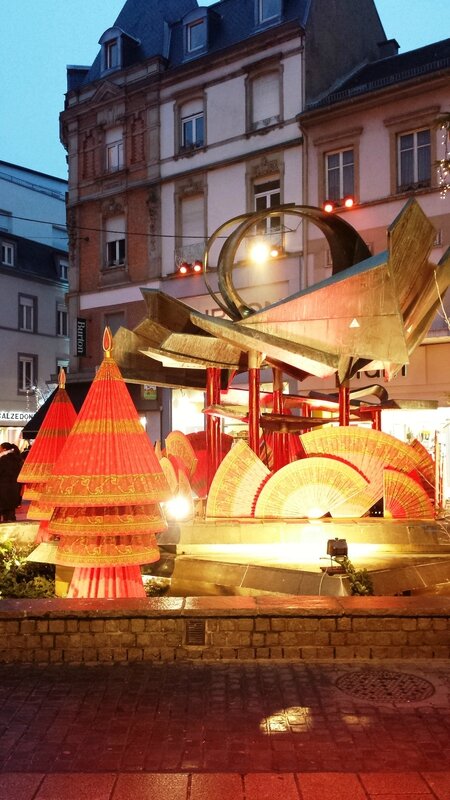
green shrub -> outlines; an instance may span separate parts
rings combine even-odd
[[[334,560],[344,568],[350,584],[351,594],[354,595],[374,595],[374,590],[373,583],[369,573],[366,569],[357,570],[348,557],[344,556],[345,557],[335,557]]]
[[[34,545],[27,547],[12,541],[0,542],[0,598],[25,598],[50,597],[54,596],[55,590],[54,574],[55,570],[53,565],[40,564],[26,561],[27,556],[34,549]]]

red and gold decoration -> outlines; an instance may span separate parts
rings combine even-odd
[[[433,519],[435,515],[433,504],[421,483],[412,476],[391,468],[386,468],[383,473],[384,495],[384,516],[388,518],[401,519]]]
[[[206,431],[200,431],[192,433],[186,435],[194,451],[197,462],[195,470],[190,480],[192,488],[198,498],[206,498],[208,491],[208,458],[206,436]],[[230,450],[234,439],[226,433],[220,432],[219,443],[221,458],[223,458]]]
[[[49,525],[49,532],[59,538],[55,563],[75,567],[68,597],[137,597],[145,595],[139,564],[155,562],[160,558],[155,534],[165,529],[166,523],[158,504],[170,497],[168,484],[151,444],[142,426],[118,367],[111,355],[112,337],[107,327],[103,339],[104,359],[91,386],[77,419],[65,443],[46,488],[46,498],[50,498],[55,510]]]
[[[50,538],[47,531],[48,523],[53,511],[53,506],[41,498],[56,462],[76,419],[76,412],[65,388],[66,378],[65,372],[62,368],[59,373],[58,387],[40,428],[37,436],[18,477],[18,482],[25,483],[23,498],[31,500],[27,515],[28,519],[41,520],[36,539],[37,542],[46,541]]]
[[[256,499],[263,485],[271,473],[245,441],[240,440],[232,448],[222,461],[214,477],[208,496],[206,507],[206,517],[253,517]]]
[[[324,456],[320,456],[300,460],[284,466],[270,477],[263,487],[256,502],[255,517],[272,518],[302,518],[317,519],[329,513],[333,516],[339,516],[339,507],[363,490],[368,482],[355,468],[341,461]]]
[[[299,436],[305,452],[309,457],[319,455],[330,455],[349,464],[358,470],[368,481],[363,490],[355,495],[340,507],[338,515],[346,517],[360,517],[367,513],[371,507],[383,497],[383,473],[388,466],[408,473],[418,468],[420,458],[411,447],[392,436],[377,430],[353,426],[344,427],[328,427],[312,431]]]
[[[415,451],[420,458],[420,460],[417,468],[420,474],[420,478],[430,498],[434,501],[436,494],[436,465],[432,456],[422,443],[418,439],[413,439],[410,445]]]

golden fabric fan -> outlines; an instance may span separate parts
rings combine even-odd
[[[383,470],[388,467],[393,467],[403,472],[410,472],[418,467],[420,458],[409,445],[388,434],[372,429],[353,426],[320,428],[301,435],[300,440],[305,452],[308,456],[329,455],[342,460],[354,467],[367,478],[368,482],[364,489],[340,507],[338,515],[348,517],[363,516],[383,495]]]
[[[236,443],[222,461],[213,479],[207,499],[206,510],[206,517],[252,517],[253,513],[255,500],[262,486],[271,473],[258,457],[242,439]]]
[[[417,468],[422,478],[428,494],[434,498],[435,492],[436,470],[435,463],[431,455],[421,442],[415,439],[409,444],[420,458],[420,462]]]
[[[166,436],[165,447],[167,456],[173,455],[183,463],[188,477],[192,477],[195,471],[197,464],[197,458],[193,447],[187,436],[180,431],[173,431]]]
[[[435,515],[433,505],[424,487],[412,476],[391,468],[386,468],[383,475],[384,487],[384,516],[392,518],[425,519],[433,519]]]
[[[170,460],[170,459],[163,455],[160,460],[160,465],[166,478],[170,490],[171,496],[177,493],[178,487],[178,478],[174,466]]]
[[[295,461],[283,467],[270,477],[263,487],[256,503],[255,516],[267,518],[280,517],[309,518],[314,519],[322,517],[328,512],[335,516],[339,516],[339,507],[366,487],[367,481],[356,469],[337,459],[325,456],[318,456]]]

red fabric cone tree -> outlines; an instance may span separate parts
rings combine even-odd
[[[51,475],[56,462],[76,419],[76,412],[65,388],[66,377],[65,372],[62,368],[59,374],[59,385],[42,423],[33,445],[29,453],[18,477],[18,481],[25,484],[23,498],[31,500],[27,515],[28,519],[42,520],[36,538],[36,542],[47,541],[51,538],[47,532],[48,523],[54,508],[40,498]]]
[[[153,448],[142,426],[122,376],[111,355],[112,337],[108,327],[104,335],[103,345],[105,356],[53,471],[46,488],[46,497],[55,508],[48,530],[59,537],[56,563],[76,567],[69,589],[69,597],[141,597],[145,595],[139,564],[150,563],[160,559],[155,534],[167,528],[159,503],[170,498],[168,485]]]

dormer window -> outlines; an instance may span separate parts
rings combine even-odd
[[[136,38],[125,33],[121,28],[114,27],[107,30],[102,36],[99,41],[101,48],[101,70],[103,74],[124,68],[130,65],[136,57],[137,49],[140,43]]]
[[[281,18],[281,0],[256,0],[257,8],[257,24],[273,23]]]
[[[115,39],[105,43],[104,47],[105,67],[106,70],[116,69],[120,66],[119,57],[119,43],[117,39]]]
[[[209,40],[212,32],[211,27],[216,20],[217,15],[208,8],[196,8],[184,16],[183,23],[183,30],[184,52],[185,58],[191,58],[202,54],[206,52]]]
[[[206,27],[205,20],[201,19],[190,23],[187,27],[187,48],[188,52],[193,52],[204,48],[206,44]]]

